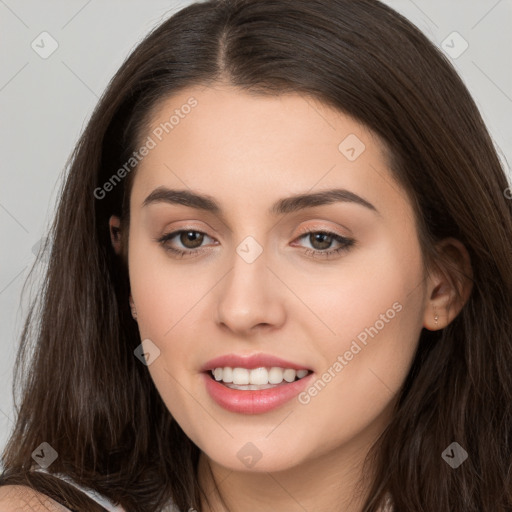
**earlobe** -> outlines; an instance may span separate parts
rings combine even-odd
[[[429,330],[435,331],[443,328],[450,324],[459,313],[469,298],[473,284],[473,275],[469,253],[465,247],[459,240],[450,237],[442,240],[438,246],[440,256],[436,263],[436,272],[428,276],[428,282],[426,304],[424,315],[423,326]]]
[[[109,228],[110,232],[111,242],[116,254],[121,254],[121,224],[119,216],[112,215],[109,220]]]
[[[137,321],[137,313],[136,308],[131,294],[130,292],[129,298],[129,302],[132,314],[133,319],[136,321]]]

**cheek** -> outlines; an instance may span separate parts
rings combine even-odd
[[[191,347],[191,340],[202,339],[193,332],[197,324],[194,317],[194,305],[200,301],[202,293],[201,286],[190,286],[190,279],[175,265],[166,264],[164,252],[154,248],[145,251],[135,247],[130,256],[130,280],[132,295],[137,308],[137,321],[141,340],[150,339],[159,349],[158,357],[147,367],[155,386],[171,414],[182,424],[187,425],[187,418],[197,416],[197,411],[191,410],[194,402],[184,390],[191,387],[187,379],[198,370],[191,363],[191,353],[198,352]]]
[[[152,242],[148,243],[144,237],[135,232],[130,238],[129,267],[129,274],[132,296],[137,309],[137,321],[141,339],[150,339],[159,349],[159,357],[148,368],[157,388],[167,404],[177,404],[182,402],[183,386],[189,386],[187,379],[196,379],[206,336],[211,332],[211,310],[204,307],[208,299],[208,294],[218,280],[218,275],[206,265],[194,264],[192,258],[186,263],[172,260],[163,249]]]
[[[350,341],[362,333],[359,339],[364,339],[365,330],[376,324],[380,334],[387,332],[390,338],[395,338],[390,334],[399,331],[401,322],[412,315],[415,319],[412,325],[416,326],[422,302],[415,297],[422,292],[421,284],[423,278],[421,253],[415,238],[398,239],[394,237],[382,235],[364,243],[367,244],[349,254],[334,265],[321,268],[293,277],[293,270],[287,270],[287,278],[294,281],[294,290],[314,315],[306,315],[302,321],[306,324],[316,321],[319,335],[326,341],[327,353],[350,347]],[[408,339],[405,331],[402,337]]]
[[[157,243],[149,239],[149,235],[144,235],[138,230],[134,228],[130,235],[129,258],[129,274],[131,293],[137,309],[138,323],[142,336],[150,338],[163,339],[170,336],[174,325],[178,319],[186,315],[186,311],[195,294],[194,288],[182,284],[187,279],[177,263],[172,263],[163,248],[159,247]]]
[[[301,291],[307,298],[307,305],[318,314],[323,326],[316,321],[321,336],[317,336],[316,350],[322,353],[323,369],[319,389],[330,388],[320,400],[327,407],[330,400],[342,404],[350,410],[364,416],[370,402],[383,407],[400,388],[410,368],[422,326],[422,263],[420,250],[413,238],[401,242],[390,238],[349,258],[334,271],[320,280],[310,277],[304,283]],[[303,328],[308,329],[306,319]]]

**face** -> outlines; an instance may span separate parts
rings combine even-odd
[[[129,275],[140,334],[150,358],[148,370],[168,409],[192,441],[215,463],[231,470],[276,471],[294,467],[343,451],[350,453],[362,449],[386,426],[397,393],[409,370],[422,326],[426,301],[422,258],[410,200],[392,177],[380,141],[356,121],[312,98],[295,94],[257,97],[227,86],[188,89],[168,98],[154,113],[151,130],[142,138],[149,148],[134,176],[129,233]],[[263,391],[232,389],[212,379],[204,369],[212,359],[235,354],[241,360],[215,363],[214,367],[285,367],[308,370],[307,377]],[[172,191],[207,196],[202,205]],[[246,356],[267,356],[248,365]],[[242,381],[249,372],[234,370]],[[346,191],[311,197],[331,190]],[[285,360],[283,366],[269,357]]]

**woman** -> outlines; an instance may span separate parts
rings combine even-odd
[[[181,10],[150,34],[125,62],[108,87],[77,146],[53,226],[51,257],[42,297],[41,321],[32,337],[36,317],[31,313],[22,337],[20,365],[31,338],[36,339],[33,361],[25,379],[16,428],[3,456],[3,511],[27,504],[35,510],[216,511],[506,511],[512,506],[511,453],[512,380],[511,376],[512,208],[506,194],[509,185],[476,105],[447,59],[406,19],[375,0],[203,1]]]

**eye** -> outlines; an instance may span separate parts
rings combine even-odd
[[[309,256],[327,258],[334,256],[346,251],[355,244],[355,240],[345,237],[333,232],[321,230],[322,231],[305,230],[301,236],[297,240],[305,238],[310,242],[313,248],[305,251],[305,254]],[[328,249],[332,246],[333,242],[339,243],[340,247],[333,249]]]
[[[200,252],[205,252],[201,245],[205,238],[205,237],[210,238],[203,232],[192,229],[182,229],[166,234],[156,240],[164,247],[162,248],[178,257],[183,257],[186,255],[195,255]],[[168,243],[176,238],[181,243],[184,248],[183,249],[174,247]]]

